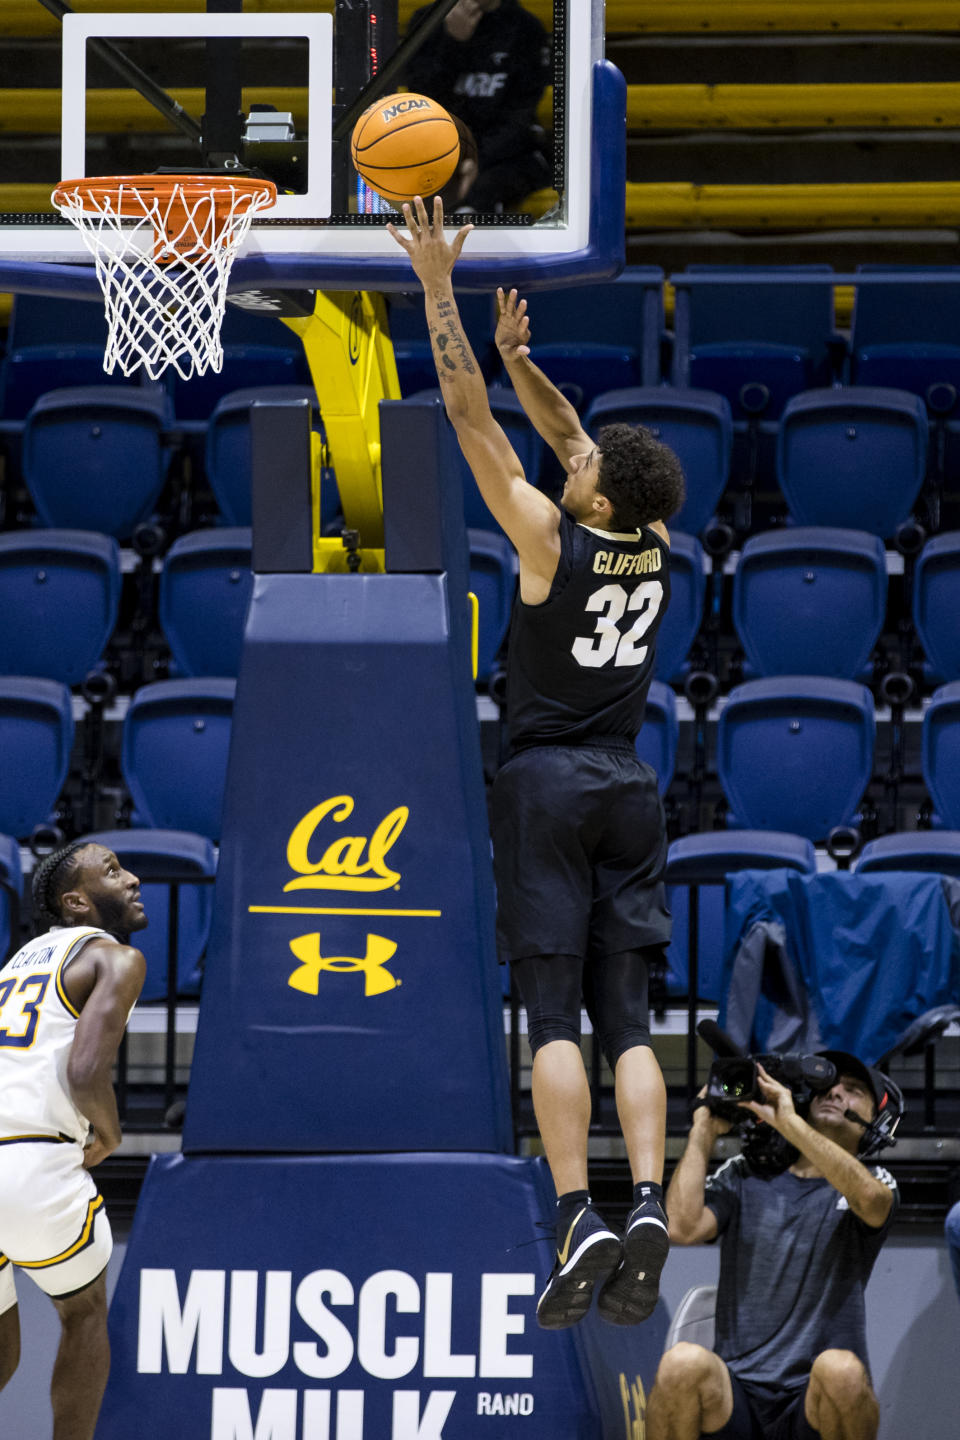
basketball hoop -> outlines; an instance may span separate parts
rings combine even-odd
[[[222,369],[223,356],[220,333],[231,266],[257,212],[274,204],[277,187],[270,181],[226,173],[221,176],[165,175],[122,176],[62,181],[53,193],[52,202],[77,228],[93,258],[105,300],[108,336],[103,368],[109,375],[118,367],[126,376],[141,366],[153,380],[171,365],[183,379]]]

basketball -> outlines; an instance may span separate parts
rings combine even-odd
[[[452,176],[459,162],[460,148],[456,125],[447,111],[429,97],[415,93],[399,93],[383,97],[364,111],[354,127],[351,143],[352,160],[357,171],[371,188],[387,201],[399,205],[417,195],[428,197],[440,190]]]

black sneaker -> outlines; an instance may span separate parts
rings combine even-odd
[[[557,1258],[546,1286],[537,1303],[537,1319],[540,1326],[547,1329],[565,1328],[579,1322],[589,1310],[595,1285],[608,1279],[618,1267],[621,1251],[620,1241],[589,1202],[580,1207],[563,1236],[558,1233]]]
[[[650,1199],[635,1208],[629,1215],[623,1243],[623,1258],[619,1268],[603,1287],[598,1300],[598,1310],[602,1318],[612,1324],[631,1325],[645,1321],[653,1312],[657,1303],[660,1275],[669,1250],[668,1222],[664,1211],[656,1200]]]

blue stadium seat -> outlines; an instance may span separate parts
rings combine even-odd
[[[243,343],[234,345],[225,340],[222,370],[218,372],[210,371],[185,381],[174,370],[170,370],[170,392],[177,423],[203,428],[220,399],[232,392],[243,389],[283,386],[311,387],[311,379],[305,355],[299,341],[294,345]]]
[[[697,886],[697,956],[698,964],[697,997],[712,1004],[720,1001],[724,943],[724,882],[727,875],[740,870],[785,868],[808,874],[816,873],[816,856],[812,841],[798,835],[771,831],[742,830],[691,834],[671,843],[666,870],[667,900],[674,919],[673,936],[668,951],[668,992],[678,995],[687,994],[689,987],[689,927],[691,886]]]
[[[249,527],[252,523],[250,414],[254,402],[307,400],[316,407],[316,396],[312,386],[297,385],[238,389],[221,397],[214,407],[205,431],[205,471],[222,516],[228,525]]]
[[[683,273],[697,277],[697,283],[686,287],[676,275],[675,333],[673,383],[682,387],[692,386],[721,393],[729,399],[736,421],[757,413],[771,419],[780,414],[787,399],[801,391],[830,383],[832,376],[831,346],[836,343],[831,285],[796,285],[793,278],[800,274],[831,274],[828,265],[743,267],[726,265],[691,265]],[[725,284],[709,284],[709,275],[728,278]]]
[[[675,771],[679,729],[675,696],[669,686],[653,679],[648,692],[644,721],[636,741],[636,751],[639,758],[655,770],[661,795],[665,794],[669,787]]]
[[[915,562],[912,618],[926,656],[937,677],[944,680],[960,679],[960,530],[937,535],[928,541]]]
[[[823,677],[789,676],[751,681],[733,689],[720,713],[717,734],[717,766],[720,783],[730,805],[732,826],[779,831],[801,835],[816,843],[824,841],[833,827],[850,823],[872,775],[875,732],[874,704],[869,689],[854,682]]]
[[[50,679],[16,676],[0,677],[0,832],[21,839],[28,838],[36,826],[48,821],[67,777],[74,734],[71,695],[66,685]]]
[[[865,669],[885,621],[887,590],[886,556],[881,539],[863,531],[816,527],[799,527],[755,535],[745,542],[734,578],[732,619],[749,664],[758,675],[804,674],[854,679]]]
[[[706,586],[702,548],[696,537],[670,530],[670,567],[671,599],[658,631],[656,642],[655,675],[662,680],[669,681],[679,675],[701,624]]]
[[[19,936],[16,929],[19,918],[22,880],[19,847],[13,837],[0,834],[0,966],[11,951],[19,945]]]
[[[915,871],[941,873],[960,878],[960,831],[930,831],[893,833],[866,843],[852,867],[855,872],[896,871]]]
[[[531,484],[536,484],[540,473],[544,450],[543,440],[534,429],[513,390],[504,386],[490,385],[487,392],[491,410],[495,419],[504,430],[519,459],[525,475]],[[465,521],[468,529],[484,529],[502,533],[483,501],[476,482],[465,460],[461,454],[461,471],[463,488]],[[432,388],[421,392],[415,398],[420,401],[431,398],[442,398],[440,388]]]
[[[884,539],[892,537],[898,525],[909,517],[924,480],[927,465],[928,423],[922,400],[903,390],[850,387],[816,390],[795,397],[787,404],[781,419],[777,453],[778,479],[792,518],[801,525],[830,525],[868,530]]]
[[[103,370],[104,344],[69,343],[65,340],[55,344],[32,346],[26,349],[9,351],[0,365],[0,414],[5,425],[22,424],[37,401],[50,390],[91,386],[129,388],[132,382],[120,370],[109,376]]]
[[[160,580],[159,605],[160,622],[178,671],[185,676],[238,676],[245,622],[253,585],[252,562],[252,531],[245,527],[196,530],[179,538],[166,555]]]
[[[137,525],[150,517],[166,478],[171,453],[165,440],[170,418],[168,398],[159,390],[92,386],[52,391],[38,399],[26,421],[23,442],[23,474],[43,525],[95,530],[121,540],[128,539]]]
[[[470,563],[470,587],[478,602],[478,682],[485,684],[489,679],[497,655],[508,629],[517,583],[517,560],[513,547],[505,537],[488,530],[469,529],[468,536]]]
[[[945,267],[868,264],[856,267],[864,275],[922,271],[924,275],[954,276],[954,282],[926,283],[923,278],[898,280],[896,284],[863,284],[857,286],[851,328],[851,378],[858,386],[891,386],[917,394],[932,403],[931,408],[950,409],[949,398],[941,389],[949,386],[955,394],[960,391],[960,266]]]
[[[44,676],[72,686],[79,683],[99,661],[116,624],[121,588],[120,554],[115,539],[89,531],[51,529],[0,533],[0,615],[7,617],[0,627],[0,673]]]
[[[85,385],[131,384],[119,370],[111,377],[103,371],[103,361],[108,337],[103,304],[54,297],[18,294],[14,296],[7,336],[6,355],[0,367],[0,415],[4,422],[22,422],[40,395],[52,389]]]
[[[136,824],[165,829],[188,830],[215,840],[219,839],[236,681],[214,677],[154,682],[134,694],[123,725],[122,770],[133,804]]]
[[[663,300],[663,272],[658,267],[629,266],[614,281],[572,286],[539,292],[529,299],[532,358],[550,379],[564,391],[579,410],[584,411],[604,391],[640,385],[656,385],[660,379],[660,345],[664,327]]]
[[[183,881],[177,888],[176,991],[186,997],[200,993],[199,964],[208,940],[213,910],[213,884],[188,882],[199,877],[213,877],[216,872],[216,857],[213,842],[201,835],[166,829],[120,829],[87,834],[84,839],[111,849],[125,867],[141,879],[141,896],[149,922],[148,928],[135,934],[131,942],[144,954],[148,969],[141,997],[142,1002],[166,999],[172,882]]]
[[[93,300],[78,300],[50,295],[13,294],[7,336],[8,352],[44,345],[67,343],[100,344],[102,360],[107,340],[106,318],[101,297],[97,295]]]
[[[922,728],[922,769],[924,781],[934,803],[937,821],[946,828],[960,829],[960,681],[954,681],[936,689],[924,714]]]
[[[682,510],[669,519],[670,526],[693,535],[699,534],[714,514],[729,478],[733,436],[733,424],[729,403],[724,396],[701,390],[680,390],[661,386],[624,389],[598,395],[585,417],[584,428],[593,436],[602,425],[618,422],[644,425],[676,453],[682,464],[686,481],[686,498]]]

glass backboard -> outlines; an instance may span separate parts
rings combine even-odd
[[[59,180],[157,170],[195,173],[227,163],[252,167],[278,183],[276,207],[255,221],[231,277],[231,291],[282,288],[409,289],[409,264],[386,231],[390,209],[360,182],[349,160],[349,134],[355,114],[380,93],[406,88],[415,71],[410,39],[418,6],[406,0],[251,0],[246,10],[235,0],[86,0],[57,23],[40,0],[11,0],[0,27],[7,64],[23,62],[40,81],[6,131],[17,143],[0,139],[0,289],[93,294],[97,286],[81,238],[50,204],[50,194]],[[535,108],[548,168],[536,189],[499,207],[460,217],[476,226],[457,271],[458,289],[484,289],[501,281],[508,262],[510,282],[530,286],[613,275],[623,263],[625,92],[620,74],[603,60],[603,0],[526,0],[522,7],[545,31],[548,81]],[[505,52],[460,82],[463,91],[491,86],[509,116],[516,56]],[[423,51],[445,30],[449,0],[437,0],[443,13]],[[515,0],[503,0],[499,14],[516,8]]]

